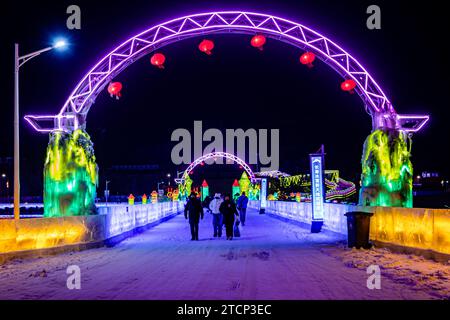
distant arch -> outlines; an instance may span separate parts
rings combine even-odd
[[[176,179],[176,183],[184,183],[184,182],[195,167],[206,161],[210,159],[224,158],[225,159],[230,160],[242,166],[248,175],[249,179],[250,179],[251,183],[255,183],[256,179],[255,175],[249,166],[245,162],[245,161],[236,156],[229,153],[223,152],[214,152],[202,156],[197,159],[189,165],[187,169],[183,173],[181,179]]]

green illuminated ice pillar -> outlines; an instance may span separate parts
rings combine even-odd
[[[190,195],[192,191],[192,187],[193,181],[188,175],[185,182],[185,186],[186,190],[185,188],[186,195],[187,197],[190,196]]]
[[[93,145],[88,134],[84,131],[80,129],[71,133],[55,132],[50,135],[50,139],[47,150],[47,156],[44,169],[44,217],[76,216],[87,215],[96,213],[95,201],[96,195],[96,188],[98,180],[98,169],[94,153]]]
[[[239,180],[240,193],[245,192],[247,196],[249,195],[249,191],[251,183],[251,182],[247,175],[245,171],[242,174],[241,178]]]
[[[365,141],[362,159],[362,167],[361,186],[359,202],[360,205],[375,206],[412,207],[412,183],[413,171],[410,159],[411,140],[406,133],[390,129],[379,129],[372,132]]]
[[[179,184],[178,187],[179,195],[179,199],[182,201],[186,199],[190,194],[193,181],[192,180],[189,176],[187,176],[184,182]]]

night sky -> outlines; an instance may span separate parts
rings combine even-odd
[[[42,173],[48,136],[36,133],[22,120],[25,114],[57,113],[76,84],[97,61],[116,46],[131,36],[163,21],[193,13],[217,10],[248,10],[276,15],[307,25],[332,39],[359,60],[380,85],[399,114],[430,114],[431,119],[427,127],[413,137],[412,159],[416,174],[426,170],[435,170],[448,177],[450,127],[448,123],[449,113],[449,51],[444,42],[448,28],[442,1],[428,1],[426,6],[408,1],[265,1],[92,1],[34,1],[29,4],[7,0],[1,11],[2,46],[0,64],[2,75],[0,115],[0,158],[11,157],[13,152],[13,43],[20,42],[22,54],[46,47],[55,36],[67,36],[71,45],[67,51],[47,53],[26,64],[20,71],[22,194],[40,195],[42,191]],[[171,164],[170,152],[175,143],[170,141],[171,132],[179,127],[193,131],[193,120],[202,120],[204,128],[280,129],[280,170],[293,174],[308,171],[308,154],[325,144],[327,168],[340,170],[343,177],[357,182],[360,174],[360,162],[363,142],[371,129],[371,120],[357,94],[351,95],[340,90],[341,77],[322,61],[317,61],[313,70],[303,66],[297,61],[302,50],[270,39],[262,53],[249,45],[250,37],[241,35],[216,35],[207,37],[215,41],[213,56],[206,56],[196,48],[201,38],[195,38],[175,43],[162,49],[167,58],[165,70],[158,70],[149,64],[149,55],[137,61],[116,77],[124,86],[122,99],[115,101],[105,91],[99,95],[88,116],[87,130],[93,140],[102,179],[102,170],[113,165],[134,164],[158,164],[164,173],[184,169]],[[382,30],[366,29],[366,7],[371,4],[379,4],[382,12]],[[66,7],[72,4],[80,5],[82,13],[82,30],[66,29]]]

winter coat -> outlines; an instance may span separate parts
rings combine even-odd
[[[212,197],[207,196],[204,200],[202,204],[203,208],[205,208],[210,209],[209,204],[210,206],[211,198]]]
[[[238,216],[238,213],[235,204],[230,200],[226,200],[221,203],[219,210],[222,214],[224,218],[224,221],[223,219],[225,225],[234,225],[235,215]]]
[[[237,207],[240,208],[247,208],[248,202],[249,201],[247,196],[243,195],[242,195],[238,198],[237,203]]]
[[[188,219],[189,217],[189,223],[198,223],[201,217],[202,220],[203,218],[203,210],[200,199],[194,198],[190,198],[187,203],[184,210],[185,218]]]
[[[223,200],[220,198],[215,198],[210,202],[209,207],[213,214],[220,214],[220,205],[222,204]]]

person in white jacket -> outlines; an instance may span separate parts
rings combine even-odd
[[[223,217],[219,209],[221,204],[223,201],[220,194],[216,193],[214,197],[211,201],[209,205],[209,209],[210,209],[213,216],[214,237],[219,237],[219,239],[222,235],[223,223]]]

